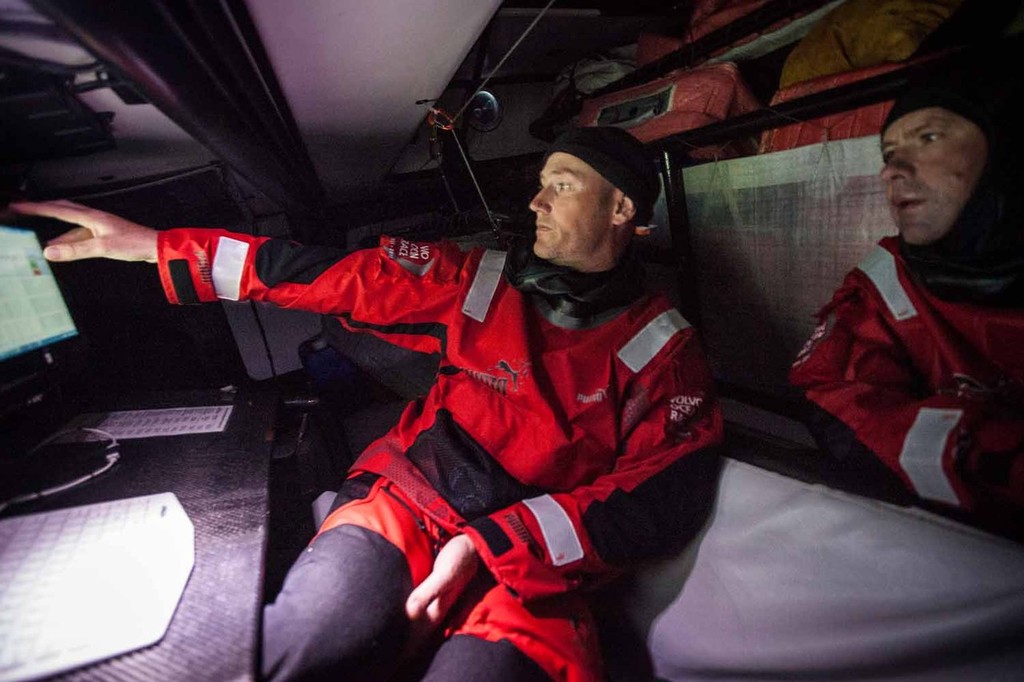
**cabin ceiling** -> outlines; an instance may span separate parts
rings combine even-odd
[[[457,82],[468,92],[487,75],[496,82],[552,80],[564,66],[603,49],[635,42],[638,33],[672,20],[686,3],[638,2],[626,9],[608,0],[594,2],[515,0],[304,0],[292,4],[271,0],[229,0],[211,4],[137,0],[118,10],[104,0],[0,0],[0,197],[79,195],[223,162],[278,205],[285,199],[341,205],[384,180],[422,124],[429,104]],[[496,73],[494,68],[536,19],[533,27]]]

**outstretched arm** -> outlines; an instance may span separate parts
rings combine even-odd
[[[53,218],[79,225],[48,242],[44,251],[45,257],[51,261],[61,262],[100,257],[125,261],[157,262],[157,231],[111,214],[65,200],[44,202],[17,202],[10,205],[11,209],[19,213]]]

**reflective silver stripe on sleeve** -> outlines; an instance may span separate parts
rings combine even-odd
[[[918,412],[912,425],[906,434],[899,460],[900,465],[909,477],[917,494],[924,498],[941,501],[958,507],[959,501],[942,467],[942,461],[949,435],[961,419],[962,411],[958,409],[944,409],[923,407]]]
[[[463,313],[479,322],[483,322],[501,277],[506,259],[506,252],[502,251],[487,250],[482,257],[473,281],[462,308]]]
[[[917,315],[917,311],[907,295],[898,277],[895,260],[892,254],[881,246],[876,245],[857,267],[870,278],[893,316],[899,321],[908,319]]]
[[[635,373],[640,371],[661,350],[674,334],[691,326],[676,309],[671,309],[664,312],[652,320],[625,345],[618,353],[618,357]]]
[[[540,526],[545,544],[554,566],[561,566],[583,558],[583,550],[576,532],[568,515],[558,502],[549,495],[544,495],[539,497],[524,500],[524,504],[532,512]]]
[[[212,267],[212,279],[215,292],[219,298],[235,301],[239,300],[241,278],[249,246],[246,242],[227,237],[219,237],[217,248]]]

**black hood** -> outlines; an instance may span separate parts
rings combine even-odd
[[[1004,307],[1024,307],[1024,219],[1022,215],[1020,198],[1009,195],[990,182],[979,183],[948,235],[934,244],[919,246],[901,242],[901,250],[911,270],[927,289],[943,300]]]
[[[979,124],[988,140],[988,158],[980,179],[949,233],[936,243],[922,246],[909,245],[901,241],[901,250],[913,273],[932,293],[944,300],[1002,307],[1024,307],[1024,152],[1019,131],[1020,87],[1016,86],[985,90],[967,88],[960,83],[960,97],[969,92],[972,109],[967,117]],[[925,97],[918,106],[945,105],[932,103]],[[898,99],[894,111],[901,105]]]

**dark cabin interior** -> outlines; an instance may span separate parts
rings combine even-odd
[[[282,3],[266,0],[182,3],[152,0],[114,5],[96,0],[0,0],[0,207],[13,200],[70,199],[153,227],[210,226],[348,249],[374,246],[381,234],[502,247],[533,231],[530,202],[545,147],[558,133],[582,122],[590,103],[723,58],[733,64],[749,105],[709,115],[646,141],[665,188],[654,215],[658,227],[641,247],[651,278],[699,329],[733,313],[702,297],[721,282],[704,278],[717,264],[693,228],[682,180],[686,170],[702,164],[763,153],[770,130],[889,102],[915,76],[969,62],[1014,64],[1019,55],[1020,3],[964,0],[891,68],[780,99],[780,74],[802,35],[842,1],[778,0],[748,2],[694,33],[699,14],[731,3],[586,0],[458,0]],[[396,351],[380,341],[348,333],[333,320],[279,311],[252,302],[170,307],[149,265],[90,260],[53,268],[80,335],[53,350],[59,372],[47,376],[34,404],[2,412],[0,443],[13,457],[101,399],[239,389],[273,397],[273,437],[267,439],[267,528],[261,599],[272,600],[290,563],[315,532],[310,509],[321,492],[335,490],[346,467],[431,382],[437,358]],[[779,377],[812,325],[808,317],[793,329],[765,331],[761,348],[733,349],[715,365],[722,394],[733,402],[726,429],[733,457],[802,481],[817,482],[815,446],[800,425],[796,398]],[[654,679],[641,644],[611,616],[607,628],[610,675],[617,680]],[[0,223],[30,227],[44,240],[65,230],[64,224],[0,212]],[[803,32],[744,54],[735,51],[802,19]],[[808,294],[823,304],[829,294],[824,287]],[[638,116],[607,108],[600,115]],[[737,276],[728,287],[750,286]]]

